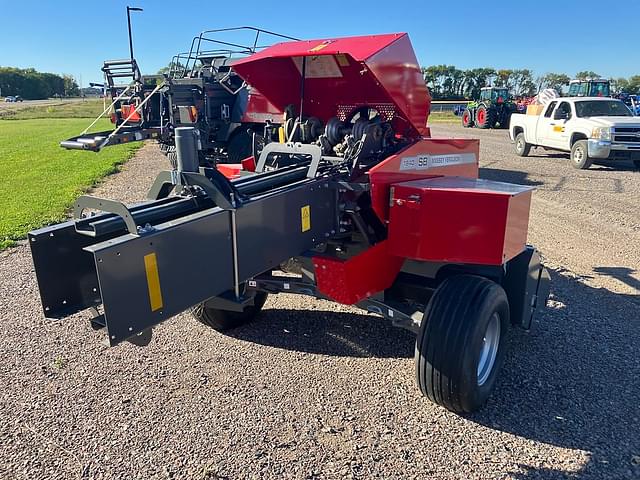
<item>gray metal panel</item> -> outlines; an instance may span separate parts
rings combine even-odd
[[[45,316],[49,318],[61,318],[76,312],[100,303],[100,297],[98,291],[98,284],[92,255],[82,250],[96,239],[76,233],[74,221],[60,224],[32,231],[28,235],[43,308]]]
[[[201,212],[157,226],[155,231],[141,236],[127,235],[86,248],[94,255],[110,344],[114,345],[187,309],[192,306],[226,290],[233,284],[229,213],[217,208]],[[152,312],[144,256],[155,252],[157,261],[160,289],[162,296],[162,307]]]
[[[328,235],[337,230],[337,209],[336,190],[327,187],[327,181],[316,181],[250,202],[237,210],[239,277],[241,282],[267,270],[276,267],[285,260],[302,253],[325,241]],[[302,232],[301,209],[305,206],[310,206],[310,230]]]

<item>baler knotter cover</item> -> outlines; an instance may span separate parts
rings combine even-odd
[[[354,37],[286,42],[274,45],[246,58],[236,61],[233,65],[234,70],[250,84],[257,89],[274,105],[282,111],[289,105],[300,106],[302,63],[306,57],[303,111],[305,116],[315,116],[325,122],[331,117],[337,115],[342,120],[359,106],[365,105],[375,107],[386,120],[393,121],[396,131],[414,137],[426,134],[426,123],[431,100],[407,33],[388,34]]]

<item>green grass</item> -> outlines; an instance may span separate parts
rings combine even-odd
[[[59,146],[60,141],[79,134],[91,121],[86,118],[55,118],[43,119],[0,121],[0,249],[13,245],[15,241],[24,238],[29,230],[63,220],[70,205],[81,193],[98,182],[106,175],[116,172],[118,165],[127,160],[141,144],[135,143],[106,148],[98,153],[83,151],[67,151]],[[106,130],[112,127],[108,120],[102,120],[95,126],[96,130]]]
[[[99,116],[103,111],[103,101],[100,99],[90,99],[82,101],[66,101],[62,100],[58,103],[51,105],[39,105],[28,107],[18,107],[15,109],[11,108],[5,111],[0,111],[0,117],[4,120],[19,120],[49,118],[89,118],[93,119]]]
[[[456,123],[461,122],[461,118],[455,115],[451,112],[445,112],[441,113],[437,112],[432,112],[429,116],[428,123]]]

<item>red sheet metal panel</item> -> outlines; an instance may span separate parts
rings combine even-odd
[[[418,260],[441,262],[494,265],[501,265],[524,250],[526,242],[532,188],[523,186],[485,180],[457,177],[441,177],[431,179],[417,180],[393,184],[388,237],[391,254]]]
[[[347,260],[318,256],[313,258],[315,269],[315,275],[318,291],[337,302],[345,304],[354,304],[376,293],[389,288],[397,276],[403,263],[404,259],[390,254],[388,241],[383,241],[368,249],[362,253]]]
[[[303,108],[305,116],[315,116],[325,122],[331,117],[363,105],[374,106],[390,116],[395,130],[413,138],[428,134],[426,125],[430,102],[430,98],[408,36],[404,33],[280,43],[233,63],[233,68],[241,77],[258,90],[278,109],[283,110],[291,103],[298,110],[300,103],[302,57],[306,57],[305,91]]]
[[[245,111],[241,119],[241,122],[248,123],[264,123],[267,121],[271,121],[275,123],[281,123],[283,116],[283,111],[278,109],[273,105],[256,89],[252,88],[249,94],[247,106]]]
[[[243,171],[243,164],[231,164],[219,163],[217,166],[218,171],[220,171],[226,178],[231,179],[239,178],[241,169]]]
[[[388,220],[388,214],[391,184],[416,179],[439,177],[445,175],[478,178],[479,140],[473,139],[424,139],[391,156],[372,168],[369,172],[373,208],[381,219]]]
[[[423,75],[412,47],[409,37],[405,35],[397,40],[368,59],[366,64],[380,82],[411,125],[415,127],[422,136],[429,136],[429,131],[426,124],[430,109],[431,98],[426,86]],[[411,136],[409,131],[405,132],[410,126],[405,124],[403,129],[401,125],[395,124],[396,132]]]

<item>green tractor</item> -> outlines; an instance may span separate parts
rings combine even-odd
[[[584,97],[582,96],[591,97],[610,97],[610,81],[606,79],[600,79],[589,78],[585,79],[579,79],[571,80],[569,86],[568,97]]]
[[[510,116],[516,111],[516,107],[515,103],[511,101],[507,88],[499,87],[481,87],[480,100],[469,102],[462,115],[462,123],[464,127],[475,127],[486,129],[495,128],[497,124],[501,128],[508,128]]]

